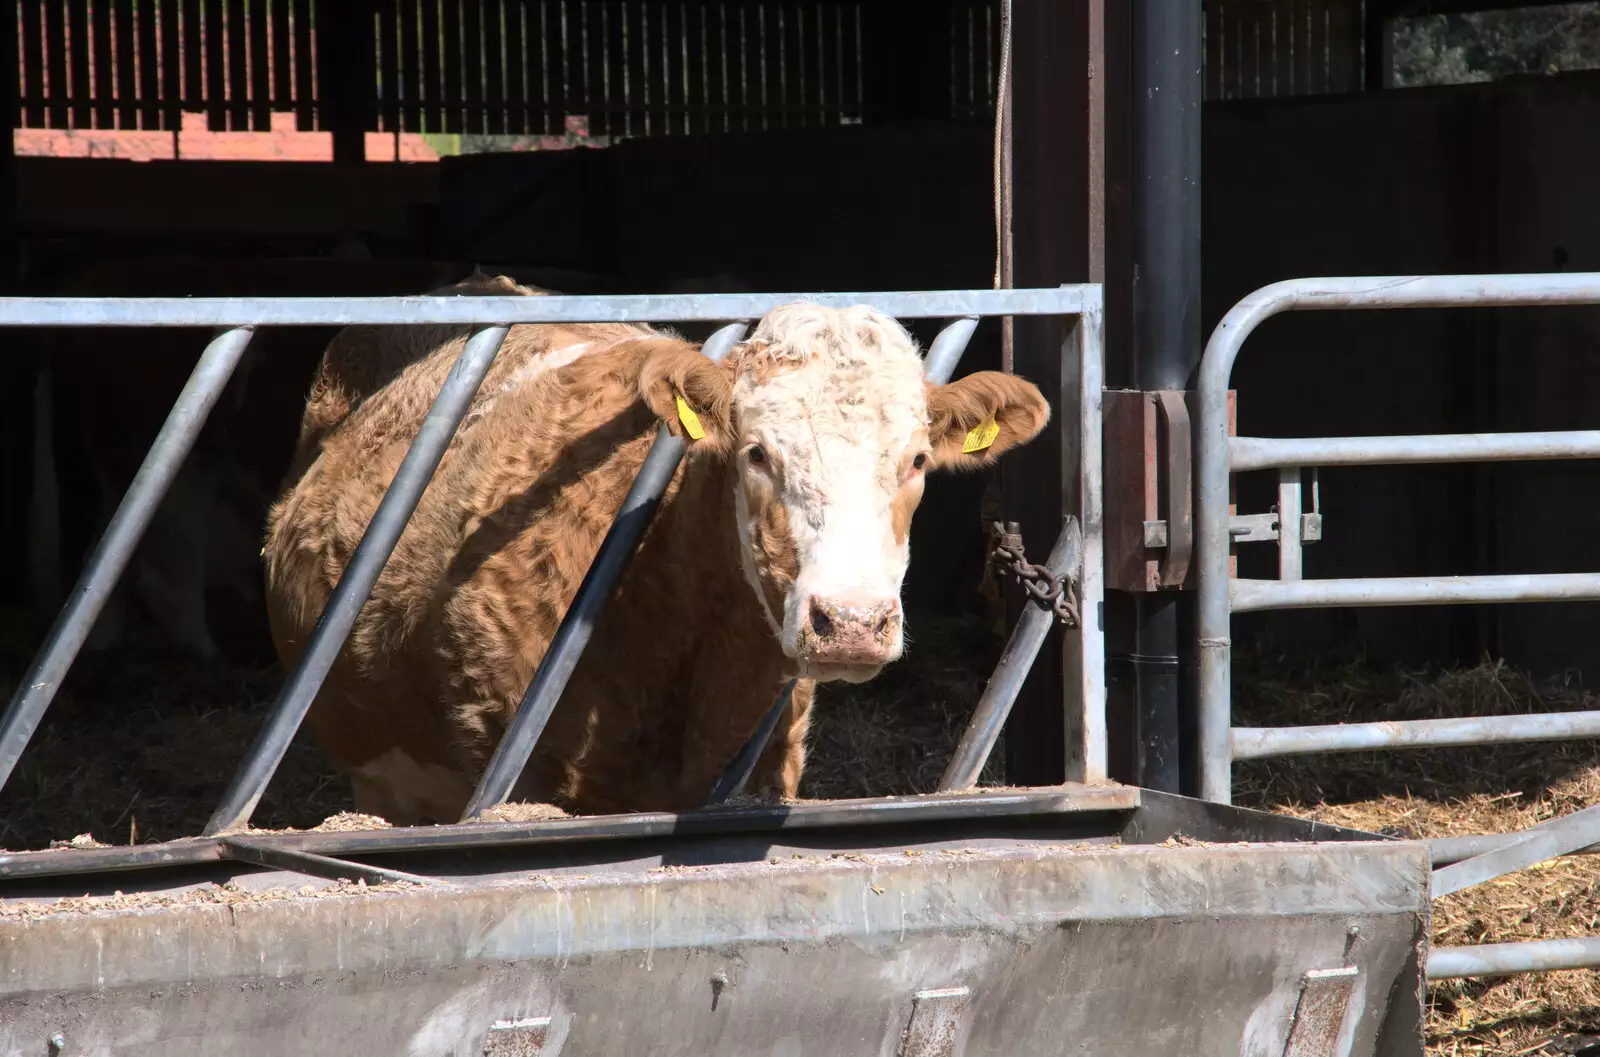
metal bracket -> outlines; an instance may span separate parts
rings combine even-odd
[[[910,1020],[902,1036],[898,1057],[960,1057],[957,1045],[963,1018],[971,998],[970,988],[958,987],[918,991],[914,996]]]
[[[1167,587],[1181,586],[1185,580],[1193,550],[1192,481],[1192,462],[1190,418],[1182,391],[1162,391],[1154,394],[1164,429],[1163,461],[1166,478],[1167,537],[1166,554],[1160,563],[1160,584]]]
[[[1283,1057],[1346,1057],[1348,1047],[1339,1047],[1341,1031],[1359,973],[1359,967],[1347,966],[1333,969],[1307,971],[1302,979],[1300,993],[1283,1052]]]
[[[488,1029],[481,1051],[482,1057],[557,1057],[565,1041],[566,1032],[558,1029],[570,1026],[566,1023],[557,1025],[551,1015],[498,1021]]]
[[[442,883],[437,879],[287,848],[276,847],[237,837],[226,837],[219,841],[219,850],[225,858],[266,868],[291,871],[312,876],[380,884],[403,882],[421,885],[437,885]]]
[[[1194,490],[1196,446],[1193,424],[1198,413],[1193,390],[1108,390],[1103,393],[1104,529],[1106,586],[1119,590],[1143,593],[1193,589],[1194,581],[1196,511]],[[1230,393],[1230,416],[1234,404]]]

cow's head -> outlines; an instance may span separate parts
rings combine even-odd
[[[719,365],[686,348],[664,349],[643,367],[641,395],[676,435],[688,437],[691,454],[727,458],[733,471],[732,513],[737,523],[743,569],[785,654],[797,661],[801,677],[864,682],[901,655],[904,640],[900,592],[909,557],[909,528],[929,471],[985,467],[1006,450],[1033,439],[1048,421],[1050,409],[1036,386],[1012,375],[983,371],[941,386],[924,382],[922,360],[912,339],[896,321],[866,306],[838,310],[802,303],[778,308],[763,319],[752,336]]]

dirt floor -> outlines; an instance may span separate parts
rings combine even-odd
[[[40,848],[86,834],[105,844],[162,840],[197,833],[262,720],[282,677],[276,670],[204,665],[168,656],[123,653],[82,658],[0,800],[0,848]],[[1600,742],[1295,758],[1236,767],[1237,802],[1407,837],[1509,831],[1600,802]],[[867,687],[828,688],[820,695],[804,797],[841,797],[931,790],[1002,644],[981,621],[913,621],[909,657]],[[1408,672],[1350,661],[1312,665],[1265,653],[1239,658],[1235,677],[1237,722],[1264,725],[1600,708],[1594,693],[1558,681],[1539,683],[1493,664],[1460,671]],[[1493,981],[1454,981],[1435,986],[1430,995],[1429,1052],[1437,1057],[1600,1053],[1600,975],[1566,972]],[[1434,941],[1454,945],[1600,933],[1600,855],[1562,860],[1446,898],[1434,906]],[[303,737],[292,748],[254,819],[261,828],[309,828],[350,808],[348,790]],[[0,627],[0,674],[19,671],[16,649],[29,639]],[[1004,780],[991,763],[984,784]]]

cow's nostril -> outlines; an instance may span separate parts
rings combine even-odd
[[[813,601],[810,611],[810,619],[811,627],[815,635],[820,638],[827,638],[831,636],[834,630],[833,621],[821,606]]]
[[[880,635],[887,635],[892,625],[892,618],[888,614],[879,619],[876,626],[876,632]]]

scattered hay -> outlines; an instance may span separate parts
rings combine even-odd
[[[1515,831],[1600,802],[1600,741],[1583,741],[1297,757],[1242,763],[1235,767],[1236,802],[1360,829],[1413,839]],[[1353,663],[1304,665],[1276,655],[1244,655],[1236,659],[1236,723],[1267,726],[1600,709],[1600,697],[1568,679],[1538,681],[1493,662],[1469,669],[1421,672]],[[1600,973],[1572,971],[1484,980],[1443,981],[1429,988],[1428,1052],[1439,1057],[1519,1057],[1574,1052],[1574,1036],[1600,1033]],[[1434,944],[1462,945],[1600,934],[1600,855],[1553,861],[1437,900],[1431,908]]]
[[[75,668],[0,801],[0,846],[20,849],[157,841],[198,833],[264,719],[282,678],[274,669],[241,669],[144,652],[85,656]],[[1243,763],[1234,768],[1238,803],[1407,838],[1511,831],[1600,802],[1600,741],[1301,757]],[[914,617],[907,658],[869,685],[823,687],[818,696],[802,798],[820,799],[932,792],[1003,644],[983,619],[935,620]],[[1600,698],[1572,680],[1538,681],[1494,663],[1464,670],[1422,671],[1258,653],[1235,658],[1236,723],[1262,726],[1600,709]],[[1520,1057],[1573,1052],[1600,1039],[1600,975],[1585,971],[1438,984],[1430,990],[1429,1052],[1437,1057]],[[1452,945],[1600,934],[1600,855],[1556,861],[1440,900],[1433,908],[1434,942]],[[325,832],[380,827],[383,821],[351,813],[348,789],[306,737],[297,738],[255,815],[256,830],[313,829]],[[303,897],[305,892],[250,893],[223,888],[160,896],[123,896],[73,909],[119,909],[127,905]],[[529,822],[568,817],[552,805],[509,804],[485,814],[492,821]],[[995,752],[980,784],[1003,785],[1003,744]],[[37,903],[0,911],[5,917],[55,912]],[[4,671],[22,671],[22,663],[7,656]]]
[[[81,656],[0,798],[0,849],[37,850],[61,844],[63,834],[83,834],[103,845],[159,842],[199,833],[263,724],[283,678],[275,667],[235,667],[152,650],[125,649]],[[913,618],[906,660],[867,686],[825,687],[819,697],[802,797],[816,799],[932,792],[1002,645],[983,621]],[[370,828],[377,823],[352,813],[349,786],[304,732],[292,744],[245,832],[272,833]],[[7,634],[0,643],[0,672],[13,676],[25,668],[37,635]],[[551,805],[507,805],[484,816],[500,821],[532,822],[567,817]],[[991,762],[982,784],[995,784],[999,764]]]
[[[807,766],[799,794],[805,799],[838,799],[934,792],[1004,644],[984,618],[938,619],[912,615],[905,658],[868,684],[832,684],[819,687],[813,714]],[[1003,783],[1003,735],[978,781],[983,787]]]
[[[369,885],[363,880],[339,880],[322,886],[304,885],[293,889],[283,886],[252,890],[232,880],[221,885],[209,883],[173,892],[115,892],[111,895],[67,897],[49,900],[19,900],[0,903],[0,921],[15,920],[31,921],[54,915],[110,913],[164,907],[210,905],[232,906],[241,904],[344,897],[374,893],[410,891],[422,887],[405,880]]]
[[[50,845],[51,850],[70,849],[84,849],[105,848],[110,846],[97,841],[88,833],[82,833],[67,841],[57,840],[51,840]]]
[[[390,823],[381,817],[353,812],[341,812],[325,819],[313,829],[313,832],[348,832],[364,830],[392,828]]]
[[[801,803],[801,799],[791,799],[773,796],[743,793],[728,797],[717,805],[718,809],[737,808],[746,808]]]
[[[67,834],[88,834],[109,846],[169,840],[200,833],[264,722],[283,678],[275,668],[240,668],[150,651],[116,651],[80,657],[0,797],[0,848],[19,850],[47,848]],[[348,783],[336,773],[304,733],[295,739],[252,819],[257,829],[307,829],[351,807]],[[9,641],[0,678],[22,671],[28,654]]]
[[[509,802],[483,810],[478,819],[483,822],[514,823],[531,823],[557,820],[572,817],[569,813],[554,804],[540,803]]]

